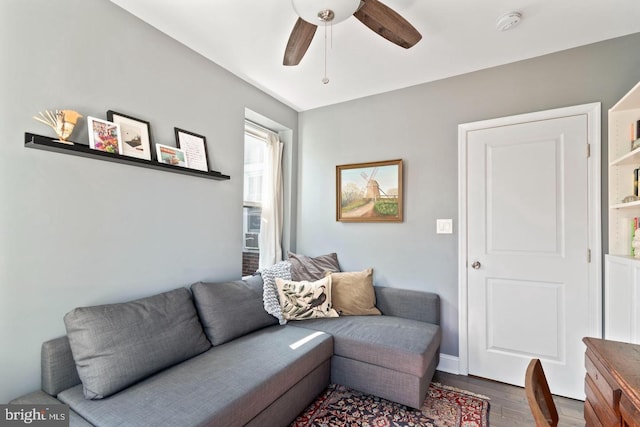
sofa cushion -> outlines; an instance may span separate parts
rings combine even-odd
[[[77,308],[66,314],[64,320],[71,348],[78,372],[83,385],[84,395],[87,399],[102,399],[156,372],[206,351],[211,346],[202,329],[189,290],[184,287],[161,294],[125,303]]]
[[[8,403],[11,405],[62,405],[61,401],[41,390],[39,390],[12,400]],[[69,410],[67,425],[71,427],[95,427],[86,421],[73,410]],[[25,424],[27,425],[32,424],[25,421],[15,425]],[[52,425],[58,424],[53,420],[49,425],[54,424]],[[40,423],[40,425],[45,425],[48,423]],[[9,426],[13,423],[9,422]],[[38,425],[37,421],[34,425]]]
[[[314,318],[333,317],[338,317],[338,313],[332,308],[331,289],[331,276],[329,276],[313,282],[305,281],[298,282],[290,280],[276,279],[276,283],[283,315],[288,320],[301,320]]]
[[[373,270],[370,268],[360,272],[350,272],[330,273],[332,280],[332,300],[333,308],[337,311],[340,316],[347,315],[381,315],[380,311],[375,307],[376,301],[375,293],[373,285]]]
[[[213,345],[218,345],[261,328],[277,323],[277,319],[267,313],[263,307],[263,296],[262,281],[258,275],[245,280],[220,283],[207,283],[199,282],[191,286],[196,307],[206,334]]]
[[[58,398],[95,425],[136,427],[143,426],[241,426],[247,423],[316,368],[332,357],[332,337],[327,334],[291,326],[271,326],[218,346],[213,347],[207,352],[159,373],[101,401],[84,400],[79,386],[62,392]]]
[[[418,321],[391,316],[346,316],[334,319],[313,319],[295,323],[296,326],[327,332],[334,337],[334,351],[335,355],[364,362],[417,376],[423,376],[439,348],[441,340],[441,330],[439,326]]]
[[[297,281],[314,281],[323,278],[327,271],[332,272],[339,272],[341,271],[336,253],[332,253],[315,257],[310,257],[305,255],[289,252],[289,260],[291,263],[291,279]]]
[[[374,286],[376,297],[376,305],[383,315],[395,316],[440,325],[440,299],[438,294],[430,292],[403,289],[388,287]]]
[[[38,390],[8,401],[8,404],[13,405],[27,405],[31,404],[36,405],[52,405],[61,404],[62,402],[52,396],[41,390]]]

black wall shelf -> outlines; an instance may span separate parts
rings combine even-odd
[[[231,176],[215,171],[208,171],[208,172],[161,163],[152,160],[148,160],[116,154],[91,149],[88,145],[79,144],[69,145],[58,142],[52,138],[25,132],[25,147],[66,154],[124,164],[186,175],[215,180],[229,180]]]

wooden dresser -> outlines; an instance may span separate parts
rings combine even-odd
[[[596,426],[611,427],[615,426],[632,427],[640,427],[640,345],[605,340],[587,337],[582,340],[587,346],[585,361],[586,368],[585,387],[586,397],[584,412],[587,427]]]

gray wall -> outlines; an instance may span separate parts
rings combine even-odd
[[[603,164],[606,165],[606,113],[611,106],[640,80],[640,33],[630,36],[379,95],[301,113],[300,124],[297,251],[314,255],[335,251],[344,270],[358,270],[373,266],[375,284],[432,291],[441,295],[444,333],[442,353],[458,356],[457,208],[457,124],[591,102],[603,102]],[[405,221],[398,224],[341,223],[335,221],[335,165],[393,159],[404,158]],[[454,218],[454,235],[440,235],[435,233],[437,218]],[[603,225],[607,220],[606,203],[603,203]],[[603,192],[606,191],[606,169],[603,169]]]
[[[245,108],[270,118],[297,134],[298,113],[270,97],[105,0],[1,0],[0,13],[0,403],[39,387],[39,358],[41,342],[64,334],[63,315],[76,306],[123,301],[187,285],[199,280],[220,280],[241,277],[243,135]],[[174,145],[173,126],[206,135],[212,168],[231,175],[231,181],[220,182],[23,148],[25,131],[52,136],[52,130],[30,118],[38,112],[58,108],[68,108],[104,119],[108,108],[150,121],[153,141]],[[86,121],[72,139],[87,141]],[[292,167],[290,145],[287,166]]]

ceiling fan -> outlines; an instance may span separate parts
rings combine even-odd
[[[376,33],[395,44],[407,49],[416,44],[423,36],[406,20],[392,9],[377,0],[292,0],[293,8],[299,16],[290,35],[285,51],[283,65],[288,66],[298,65],[305,54],[312,40],[317,29],[317,23],[333,24],[344,20],[353,15],[365,25]]]

